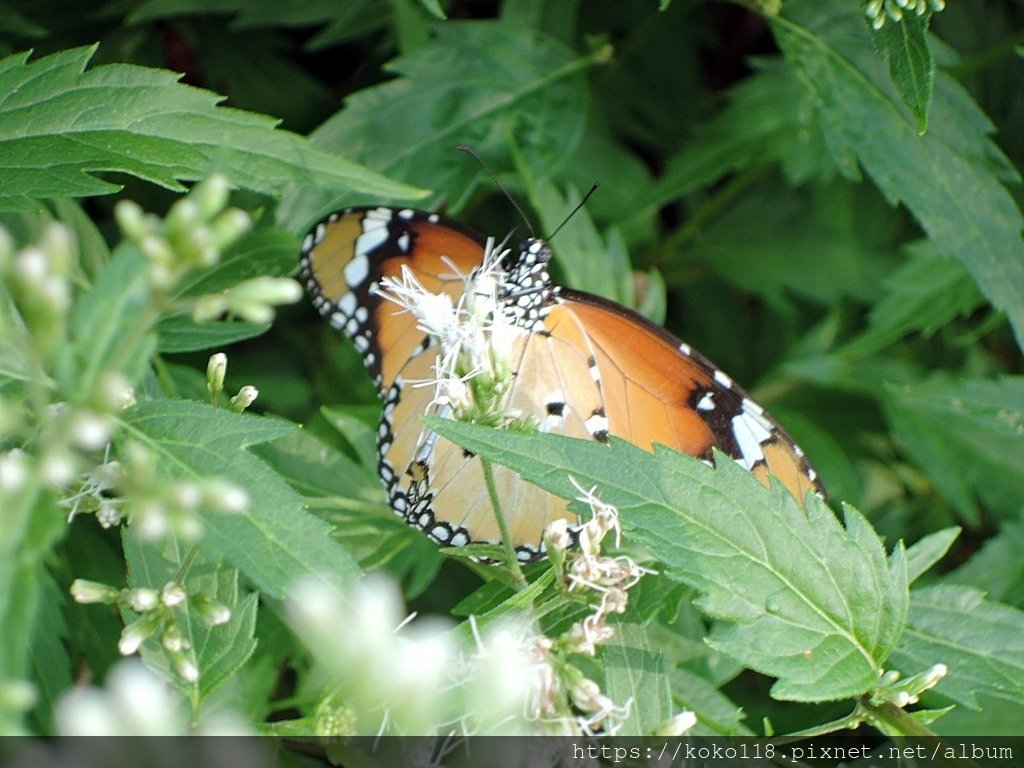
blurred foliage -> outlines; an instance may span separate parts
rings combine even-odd
[[[347,204],[384,203],[439,209],[500,237],[523,222],[478,164],[454,147],[471,144],[543,233],[553,231],[597,179],[602,185],[553,242],[557,280],[635,307],[710,357],[779,418],[811,457],[834,502],[849,502],[846,531],[807,532],[828,576],[844,572],[832,558],[864,556],[864,581],[893,574],[877,615],[889,623],[864,658],[911,675],[943,662],[952,674],[922,698],[927,708],[957,707],[928,726],[941,734],[1020,734],[1024,536],[1024,249],[1019,168],[1024,167],[1024,8],[1012,0],[918,3],[899,20],[882,3],[847,0],[721,3],[641,0],[322,0],[302,3],[211,0],[8,0],[0,10],[0,219],[18,248],[46,241],[47,224],[62,222],[75,237],[74,262],[61,273],[71,292],[67,317],[29,300],[14,267],[0,297],[0,452],[26,448],[44,473],[44,414],[57,402],[93,409],[104,370],[126,377],[140,403],[116,417],[114,450],[126,451],[128,435],[158,455],[155,476],[228,478],[258,502],[240,518],[205,511],[191,587],[237,611],[222,635],[181,613],[210,678],[191,685],[151,638],[142,658],[189,697],[195,719],[230,703],[257,728],[269,717],[311,717],[325,700],[306,651],[282,614],[281,600],[297,572],[383,570],[397,578],[412,609],[443,614],[510,610],[509,593],[481,566],[449,558],[390,514],[374,474],[375,396],[356,352],[303,304],[280,311],[273,325],[238,315],[200,324],[188,312],[200,296],[227,296],[244,280],[293,272],[301,236],[320,216]],[[66,487],[39,487],[0,515],[0,730],[52,734],[55,704],[80,673],[101,681],[115,660],[119,633],[137,614],[77,605],[67,591],[76,577],[127,588],[161,588],[186,562],[188,546],[158,546],[100,528],[91,514],[67,518]],[[681,550],[656,546],[657,518],[639,516],[636,534],[670,574],[645,587],[622,643],[609,650],[608,689],[625,696],[631,671],[660,697],[652,711],[696,710],[699,734],[759,732],[765,715],[778,733],[816,727],[848,710],[774,702],[757,670],[777,677],[775,695],[806,702],[868,693],[869,666],[822,686],[792,681],[777,626],[764,649],[732,630],[751,616],[689,572]],[[233,204],[252,213],[255,229],[226,247],[219,262],[182,274],[169,292],[142,284],[140,254],[118,238],[113,202],[126,197],[163,216],[184,188],[216,171],[231,179]],[[207,355],[224,349],[231,355],[225,391],[258,385],[257,417],[205,404]],[[80,472],[105,462],[102,452],[72,446]],[[934,563],[907,597],[900,540],[908,545],[912,581]],[[851,613],[853,634],[873,618],[864,601]],[[784,533],[766,534],[773,556],[787,559]],[[961,526],[956,542],[927,536]],[[523,457],[497,457],[526,472]],[[27,679],[36,695],[14,696]]]

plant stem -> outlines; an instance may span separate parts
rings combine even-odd
[[[865,696],[859,703],[859,708],[867,715],[864,719],[881,725],[890,732],[901,736],[924,737],[933,737],[937,735],[901,708],[890,702],[884,702],[878,705],[872,704]]]
[[[488,492],[501,536],[508,566],[513,578],[514,585],[517,591],[523,589],[527,583],[520,567],[516,553],[511,541],[506,521],[503,514],[494,479],[492,466],[490,460],[480,457]]]

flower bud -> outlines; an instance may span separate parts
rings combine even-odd
[[[204,221],[209,220],[223,209],[227,203],[230,189],[227,177],[221,173],[213,173],[206,179],[195,186],[189,196],[194,200],[199,214]]]
[[[655,727],[653,735],[664,737],[676,737],[681,736],[693,727],[697,722],[697,718],[694,712],[690,711],[682,711]]]
[[[141,207],[133,201],[127,200],[121,200],[115,206],[114,211],[115,219],[120,229],[127,239],[138,242],[150,234],[150,228]]]
[[[183,587],[179,584],[175,582],[168,582],[163,588],[161,592],[161,602],[168,607],[174,607],[184,602],[187,596]]]
[[[116,603],[120,599],[121,591],[109,585],[82,579],[75,579],[70,588],[70,593],[76,602],[82,604],[91,604],[95,603],[108,604]]]
[[[154,590],[149,588],[136,588],[129,591],[127,597],[128,603],[132,610],[138,613],[148,612],[157,606],[159,599],[158,593]]]
[[[123,655],[128,656],[137,652],[142,643],[154,633],[162,620],[159,613],[151,612],[144,615],[129,624],[123,630],[118,645],[119,652]]]
[[[207,388],[211,395],[216,396],[223,390],[224,379],[226,374],[227,360],[227,356],[223,353],[214,353],[209,359],[207,369]]]
[[[240,413],[250,406],[257,398],[259,393],[257,388],[250,385],[244,385],[235,396],[231,398],[229,407],[232,412]]]
[[[296,281],[289,278],[280,278],[264,276],[249,279],[228,290],[229,298],[274,305],[295,303],[303,296],[303,289]]]
[[[193,307],[191,315],[194,321],[200,323],[210,322],[215,320],[225,313],[227,309],[227,300],[223,294],[211,294],[198,299]]]

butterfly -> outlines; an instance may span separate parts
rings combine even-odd
[[[457,308],[484,283],[491,289],[493,303],[509,321],[509,385],[499,398],[502,410],[532,419],[538,430],[604,442],[615,435],[650,451],[656,442],[710,462],[713,447],[729,455],[767,485],[773,475],[800,500],[808,490],[825,495],[819,478],[802,451],[780,425],[708,359],[636,312],[603,298],[553,285],[547,267],[552,253],[546,241],[530,237],[516,249],[504,249],[455,219],[417,210],[367,206],[334,212],[313,226],[302,242],[300,277],[319,312],[354,342],[384,402],[377,437],[379,474],[394,512],[441,544],[451,546],[501,540],[479,458],[425,428],[419,417],[437,407],[437,389],[422,385],[437,378],[441,363],[438,341],[424,331],[415,314],[389,300],[386,288],[406,279]],[[502,500],[510,538],[521,562],[543,557],[543,531],[558,517],[576,523],[565,502],[520,479],[513,471],[494,465],[494,483]]]

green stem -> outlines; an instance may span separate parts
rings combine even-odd
[[[173,580],[176,584],[181,584],[187,575],[198,553],[198,547],[194,545],[188,551]]]
[[[488,492],[499,529],[508,566],[513,578],[513,584],[517,591],[522,590],[527,583],[520,567],[516,553],[511,541],[506,521],[502,510],[493,475],[493,470],[490,460],[480,457]]]
[[[900,736],[923,737],[933,737],[937,735],[901,708],[890,702],[884,702],[880,704],[872,704],[866,696],[859,703],[859,708],[864,711],[866,721],[880,724],[889,732]]]

